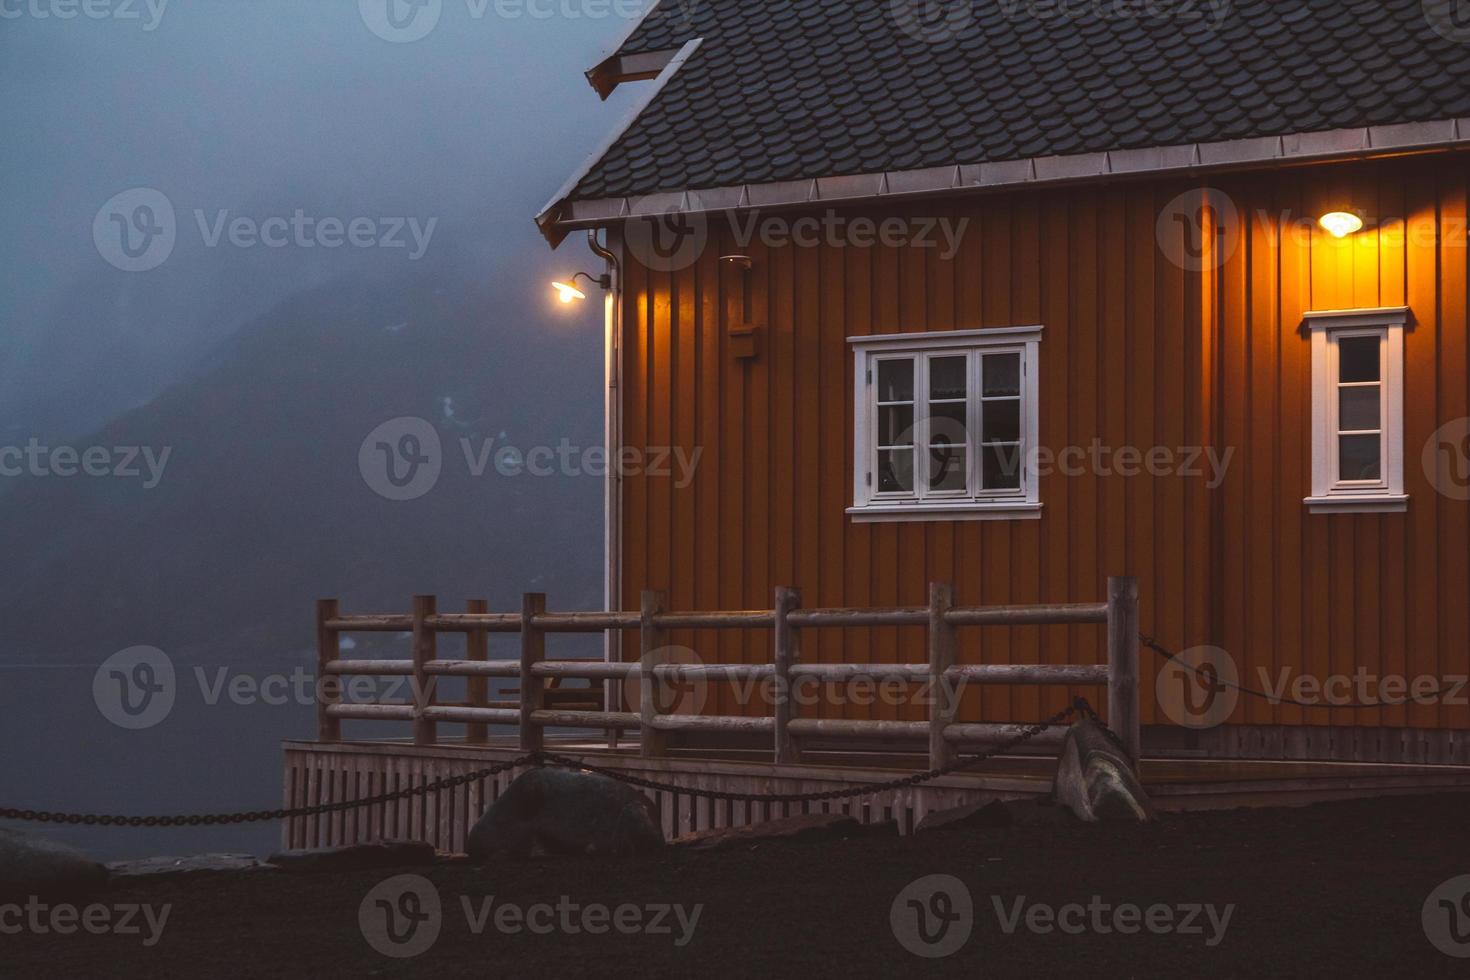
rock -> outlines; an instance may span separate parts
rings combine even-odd
[[[403,840],[384,840],[347,846],[287,850],[273,854],[267,858],[267,863],[282,870],[299,873],[334,871],[346,871],[426,865],[434,862],[436,855],[434,847],[427,842]]]
[[[1013,816],[1004,803],[992,797],[968,805],[931,812],[922,819],[914,832],[919,833],[941,829],[971,829],[1008,827],[1014,823]]]
[[[672,841],[671,845],[697,850],[707,850],[779,841],[794,841],[807,842],[864,836],[897,835],[897,823],[891,820],[882,824],[865,825],[853,817],[839,814],[806,814],[782,818],[751,825],[713,829],[686,834]]]
[[[1103,820],[1146,821],[1153,819],[1155,810],[1134,773],[1131,761],[1094,720],[1085,719],[1072,725],[1065,738],[1053,787],[1053,797],[1080,819],[1090,822]]]
[[[467,848],[472,859],[480,862],[494,856],[524,856],[536,853],[609,855],[641,853],[662,847],[664,840],[656,804],[646,795],[630,786],[607,777],[583,771],[541,768],[525,772],[491,805],[470,832]]]
[[[267,867],[251,854],[212,853],[185,857],[161,857],[108,863],[105,867],[114,878],[158,877],[226,873],[261,870]]]
[[[0,902],[23,902],[33,896],[46,901],[86,899],[106,888],[108,871],[73,847],[36,836],[0,828]]]

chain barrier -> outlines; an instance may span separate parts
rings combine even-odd
[[[1139,637],[1142,644],[1169,661],[1173,662],[1201,678],[1205,683],[1262,699],[1274,705],[1285,705],[1308,709],[1335,710],[1369,709],[1391,707],[1413,704],[1426,705],[1447,694],[1442,687],[1428,694],[1397,700],[1385,700],[1366,702],[1306,701],[1282,695],[1275,695],[1221,679],[1213,672],[1208,674],[1158,643],[1153,637],[1140,632]]]
[[[1044,721],[1029,725],[1012,737],[984,751],[929,770],[889,780],[872,782],[840,789],[802,793],[744,793],[704,789],[648,779],[581,760],[546,752],[533,753],[458,776],[440,778],[419,786],[358,799],[295,808],[216,814],[169,816],[125,816],[69,813],[0,807],[0,819],[91,826],[163,827],[240,824],[311,816],[398,801],[474,782],[520,767],[550,765],[592,772],[633,786],[703,798],[741,802],[812,802],[878,794],[917,785],[966,769],[1016,749],[1049,728],[1054,727],[1079,714],[1095,721],[1121,749],[1122,743],[1103,723],[1086,699],[1078,697],[1073,703]]]

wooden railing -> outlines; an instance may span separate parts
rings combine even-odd
[[[542,593],[526,593],[519,613],[490,613],[482,600],[472,601],[465,613],[440,613],[432,596],[415,597],[411,615],[343,615],[335,598],[317,602],[320,678],[365,675],[412,677],[414,697],[410,703],[346,703],[319,681],[319,740],[340,741],[342,719],[412,721],[415,744],[435,744],[438,723],[464,723],[470,743],[487,741],[487,725],[517,725],[523,751],[540,751],[546,727],[638,731],[644,756],[664,755],[670,732],[758,733],[771,738],[776,763],[799,762],[803,738],[927,738],[932,767],[951,762],[958,743],[997,742],[1016,735],[1025,725],[957,722],[957,689],[963,684],[1107,685],[1108,723],[1136,759],[1139,753],[1138,592],[1134,578],[1110,577],[1106,602],[980,607],[955,607],[951,585],[932,582],[927,607],[803,609],[797,589],[777,588],[773,610],[666,612],[663,593],[644,591],[640,612],[550,612]],[[963,626],[1102,624],[1107,626],[1107,664],[958,664],[957,631]],[[931,684],[927,721],[800,718],[790,692],[795,681],[840,682],[860,677]],[[801,635],[809,629],[922,625],[927,628],[929,663],[805,663],[800,656]],[[675,681],[773,681],[773,711],[766,717],[660,713],[657,686]],[[761,664],[679,664],[670,661],[670,630],[733,629],[773,631],[773,661]],[[547,660],[545,638],[547,633],[592,633],[632,629],[640,633],[639,661]],[[550,679],[638,680],[638,711],[574,710],[557,705],[571,692],[546,690]],[[411,632],[412,660],[357,660],[341,658],[340,636],[352,632]],[[519,633],[519,660],[488,660],[489,633]],[[493,706],[488,695],[489,678],[519,678],[515,706]],[[438,659],[436,637],[444,632],[466,635],[466,660]],[[464,703],[439,703],[436,690],[439,677],[467,677]]]

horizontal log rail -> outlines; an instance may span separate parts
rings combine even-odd
[[[518,726],[523,750],[539,750],[545,727],[639,732],[644,755],[663,755],[669,732],[715,732],[772,736],[776,763],[799,762],[803,738],[928,739],[931,766],[948,765],[959,744],[1000,743],[1026,726],[957,721],[958,688],[965,684],[1107,686],[1109,723],[1136,760],[1139,754],[1138,673],[1138,597],[1135,579],[1109,578],[1107,602],[957,607],[949,584],[931,584],[928,606],[880,608],[801,608],[798,590],[778,588],[773,610],[666,611],[662,593],[646,592],[640,612],[547,612],[544,594],[528,593],[519,613],[492,613],[477,599],[462,613],[439,613],[433,596],[416,597],[413,614],[342,614],[336,599],[317,603],[318,667],[321,677],[392,676],[413,678],[413,701],[345,702],[339,689],[319,684],[318,738],[323,741],[341,740],[341,720],[411,721],[417,745],[436,742],[438,723],[465,724],[467,742],[486,742],[488,725]],[[961,627],[1099,624],[1107,626],[1107,664],[958,664],[956,631]],[[879,680],[932,685],[927,721],[889,721],[798,717],[793,685],[842,683],[856,680]],[[923,627],[928,633],[929,663],[804,663],[800,656],[800,634],[807,629],[893,627]],[[667,713],[658,708],[666,686],[694,682],[773,682],[773,711],[768,717]],[[772,663],[705,664],[672,662],[667,643],[669,630],[773,630],[774,652]],[[640,630],[641,658],[626,662],[546,658],[544,636],[549,633],[600,633],[611,630]],[[355,632],[403,632],[412,637],[412,659],[342,659],[340,635]],[[568,678],[637,688],[637,711],[587,710],[563,707],[601,697],[582,688],[557,688]],[[487,635],[512,632],[521,636],[520,659],[489,660]],[[466,702],[440,703],[433,682],[442,676],[467,678]],[[466,635],[468,659],[440,659],[435,638],[442,633]],[[492,702],[487,688],[490,678],[518,678],[515,699]],[[1041,736],[1041,744],[1055,744],[1059,731]]]

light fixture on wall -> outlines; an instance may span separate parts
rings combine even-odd
[[[1337,238],[1341,238],[1358,231],[1363,227],[1363,219],[1358,215],[1348,211],[1332,211],[1322,215],[1319,220],[1319,224],[1332,235]]]
[[[554,281],[550,284],[556,292],[559,300],[565,304],[586,298],[586,294],[575,285],[577,279],[585,277],[588,281],[603,289],[611,289],[611,276],[606,274],[596,277],[586,272],[577,272],[566,281]]]

